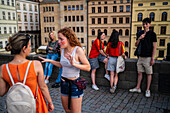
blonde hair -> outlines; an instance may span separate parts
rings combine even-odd
[[[11,54],[20,54],[21,51],[24,46],[26,46],[26,48],[31,37],[30,35],[20,34],[22,33],[17,33],[15,34],[11,37],[8,38],[8,42],[5,48],[7,52],[8,51],[11,51]]]
[[[57,33],[58,32],[52,31],[50,32],[49,33],[49,37],[51,42],[52,40],[50,35],[52,32],[54,36],[54,40],[57,41],[58,40]]]
[[[70,46],[74,47],[75,46],[80,46],[81,48],[81,45],[77,37],[72,29],[66,27],[64,28],[59,30],[58,33],[62,33],[69,41],[70,42]]]

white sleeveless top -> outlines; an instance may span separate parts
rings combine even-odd
[[[62,76],[66,78],[79,77],[80,73],[80,69],[77,68],[71,65],[69,61],[65,56],[64,58],[64,49],[62,49],[62,52],[60,62],[62,66]],[[72,53],[73,61],[78,64],[80,64],[80,62],[78,62],[75,60],[75,56],[76,50],[78,46],[76,46],[73,51]]]

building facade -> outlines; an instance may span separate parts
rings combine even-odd
[[[12,34],[17,32],[18,31],[17,26],[16,10],[15,3],[16,5],[15,0],[0,0],[0,16],[1,14],[0,19],[0,49],[3,49],[6,45],[8,41],[8,37],[12,35]]]
[[[152,30],[156,33],[157,37],[157,46],[155,58],[161,60],[165,58],[167,53],[167,43],[170,43],[170,1],[168,0],[160,1],[162,0],[133,0],[132,22],[131,39],[131,55],[130,53],[131,58],[137,58],[134,56],[134,52],[136,48],[135,45],[136,37],[136,33],[139,31],[143,29],[142,26],[142,20],[147,17],[149,17],[151,20],[151,25],[150,30]]]
[[[41,45],[47,45],[49,40],[49,32],[51,31],[55,31],[57,32],[60,28],[60,11],[59,2],[56,0],[42,0],[44,1],[40,2],[40,12],[41,28]]]
[[[61,28],[68,27],[70,27],[75,33],[80,42],[82,47],[86,54],[87,52],[87,5],[86,0],[60,0],[60,22]]]
[[[88,0],[88,53],[90,52],[93,41],[97,38],[98,32],[104,32],[106,36],[104,41],[104,45],[106,46],[110,37],[111,34],[114,29],[118,31],[119,33],[119,40],[123,42],[125,45],[125,53],[128,57],[129,55],[129,48],[130,32],[131,14],[131,0]]]

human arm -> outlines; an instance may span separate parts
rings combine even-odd
[[[136,41],[135,44],[136,48],[141,40],[142,39],[145,37],[146,33],[142,34]]]
[[[0,96],[4,96],[7,92],[10,86],[9,85],[3,78],[2,71],[3,66],[4,65],[0,66]]]
[[[90,65],[87,59],[87,57],[86,57],[84,52],[82,48],[80,47],[78,47],[76,51],[76,56],[78,57],[74,59],[77,60],[78,60],[82,63],[80,64],[78,64],[74,62],[73,57],[69,54],[67,52],[67,56],[66,57],[74,67],[78,68],[85,71],[90,71],[91,67],[90,69]]]
[[[54,110],[54,106],[50,95],[49,92],[47,85],[45,83],[44,78],[44,74],[42,64],[38,61],[34,61],[34,65],[36,74],[38,79],[38,85],[43,95],[46,99],[48,103],[48,109],[49,111],[53,111]]]
[[[155,61],[154,58],[155,60],[156,47],[156,42],[153,42],[153,49],[152,56],[150,64],[151,66],[154,65]]]
[[[45,58],[39,56],[38,58],[44,61],[41,61],[42,63],[47,62],[49,62],[54,65],[58,67],[61,67],[62,69],[62,64],[61,66],[60,62],[49,59],[45,59]]]

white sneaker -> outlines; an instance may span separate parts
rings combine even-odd
[[[129,92],[134,92],[141,93],[141,89],[132,88],[134,89],[130,89]]]
[[[96,86],[98,85],[92,85],[92,87],[94,90],[98,90],[100,89]]]
[[[146,90],[145,96],[148,97],[152,96],[151,95],[150,90]]]
[[[105,75],[104,77],[109,81],[110,81],[110,76],[106,74]]]
[[[49,82],[49,80],[45,80],[45,83],[48,84]]]
[[[116,89],[116,87],[112,87],[114,88],[110,88],[110,93],[114,93]]]

